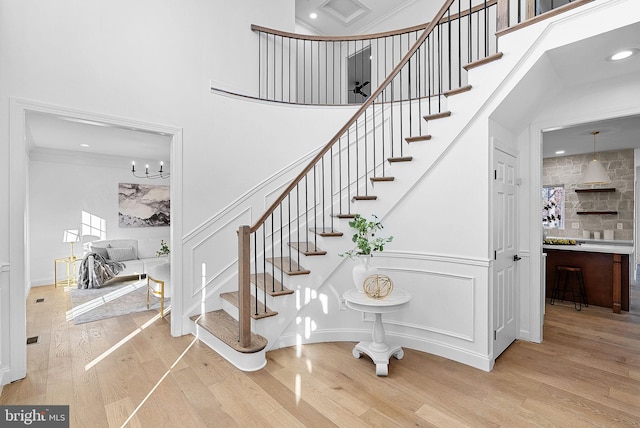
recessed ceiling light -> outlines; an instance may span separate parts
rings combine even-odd
[[[316,19],[318,15],[316,14],[318,13],[313,12],[311,13],[310,13],[309,17],[312,19]]]
[[[90,147],[90,145],[85,143],[80,144],[81,147],[86,147],[84,148],[89,147]]]
[[[619,51],[607,58],[608,60],[613,61],[617,61],[622,60],[628,58],[633,55],[637,54],[640,51],[636,48],[631,48],[633,49],[626,49]]]
[[[563,154],[566,152],[563,150],[558,150],[560,151],[556,151],[555,154]]]
[[[629,50],[625,50],[612,55],[611,59],[615,61],[624,59],[630,57],[633,53],[633,52]]]

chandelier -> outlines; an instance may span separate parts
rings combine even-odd
[[[166,179],[170,177],[170,172],[166,172],[163,170],[164,166],[164,162],[160,160],[159,170],[155,173],[149,173],[149,164],[145,164],[145,171],[144,175],[140,175],[136,174],[135,161],[132,161],[132,167],[131,171],[134,177],[138,178],[157,179]]]

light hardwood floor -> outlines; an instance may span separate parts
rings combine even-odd
[[[152,318],[157,314],[151,311],[76,326],[64,317],[70,305],[67,292],[51,287],[38,287],[31,290],[28,302],[28,335],[39,335],[39,342],[28,346],[28,376],[3,388],[0,404],[70,404],[71,427],[234,427],[341,426],[345,427],[470,426],[550,426],[567,427],[640,425],[640,313],[612,314],[610,309],[591,307],[577,313],[571,304],[547,305],[543,344],[515,341],[497,361],[493,372],[487,373],[439,357],[406,349],[404,360],[392,360],[388,378],[375,377],[375,368],[367,356],[355,360],[350,352],[354,343],[328,343],[303,346],[298,354],[293,347],[269,352],[267,368],[253,373],[241,373],[208,348],[189,336],[171,338],[168,321]],[[40,296],[46,301],[34,303]]]

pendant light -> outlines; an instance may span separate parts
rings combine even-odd
[[[596,158],[596,137],[599,133],[599,131],[590,132],[592,133],[594,140],[594,145],[593,160],[589,162],[589,163],[584,171],[579,184],[603,184],[612,183],[607,173],[602,165]]]

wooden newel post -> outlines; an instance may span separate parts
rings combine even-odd
[[[498,0],[497,5],[497,26],[496,31],[498,32],[505,29],[509,27],[509,20],[510,6],[509,4],[511,0]]]
[[[250,290],[250,226],[240,226],[238,233],[238,275],[239,309],[239,338],[240,346],[245,347],[249,347],[251,343],[251,312],[250,301],[251,297]]]

